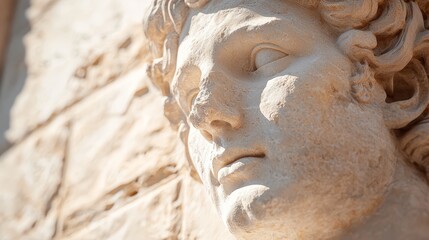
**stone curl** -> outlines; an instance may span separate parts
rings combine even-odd
[[[386,102],[398,87],[424,82],[428,85],[429,61],[429,30],[425,29],[429,26],[429,3],[425,0],[408,1],[404,0],[294,0],[299,4],[319,11],[322,18],[332,29],[338,33],[338,46],[352,61],[355,65],[355,74],[351,77],[352,93],[356,100],[364,104],[370,101],[373,85],[377,82],[386,89]],[[170,92],[170,82],[175,72],[179,38],[190,8],[202,8],[209,0],[153,0],[152,5],[149,12],[145,14],[144,23],[144,31],[147,38],[151,41],[152,61],[148,68],[148,74],[155,85],[159,87],[166,98],[165,105],[165,114],[170,121],[179,131],[186,143],[186,119]],[[399,145],[408,157],[409,161],[416,164],[429,175],[429,113],[427,103],[423,108],[418,110],[422,113],[410,120],[411,124],[398,123],[394,122],[389,123],[390,128],[398,132]],[[408,101],[404,99],[404,103],[415,101],[414,97]],[[420,99],[429,103],[429,99]],[[417,97],[428,97],[421,94]]]

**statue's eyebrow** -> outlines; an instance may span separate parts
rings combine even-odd
[[[255,45],[263,43],[272,43],[282,47],[287,52],[292,54],[299,50],[294,48],[296,41],[292,41],[296,38],[289,33],[275,34],[267,37],[266,34],[269,29],[275,29],[279,26],[288,25],[285,29],[290,29],[291,32],[296,32],[298,28],[290,23],[289,19],[284,19],[276,17],[269,17],[261,16],[248,20],[243,23],[224,30],[223,40],[214,45],[213,54],[216,59],[221,57],[224,54],[228,54],[232,51],[236,52],[242,50],[250,52],[242,53],[251,56],[251,50]],[[237,47],[237,42],[241,45]]]
[[[282,21],[283,20],[275,17],[271,17],[259,16],[252,19],[244,21],[243,23],[236,25],[235,25],[228,29],[224,29],[221,34],[224,35],[225,39],[224,43],[230,42],[232,40],[236,40],[238,37],[239,39],[245,36],[251,34],[262,34],[263,32],[264,27],[268,27],[276,24],[280,21]]]
[[[244,30],[246,31],[250,28],[255,28],[256,31],[262,27],[267,26],[269,26],[277,23],[283,19],[281,19],[276,17],[258,16],[245,21],[244,20],[242,24],[234,25],[234,27],[230,29],[230,34],[234,34],[236,32],[240,32]]]

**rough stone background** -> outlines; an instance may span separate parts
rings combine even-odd
[[[71,239],[232,239],[220,221],[200,183],[192,179],[177,136],[163,116],[161,95],[150,85],[144,70],[144,65],[147,45],[143,37],[141,23],[144,0],[3,0],[0,4],[0,39],[8,39],[10,44],[4,49],[0,41],[0,56],[5,55],[0,90],[0,239]],[[10,18],[9,4],[15,2],[13,22],[4,20]]]

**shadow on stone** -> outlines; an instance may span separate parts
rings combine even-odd
[[[1,73],[0,88],[0,155],[12,146],[11,145],[6,136],[6,132],[10,126],[11,111],[15,102],[22,90],[27,79],[26,50],[24,42],[24,38],[30,30],[30,25],[26,13],[30,6],[30,0],[20,0],[15,3],[15,13],[14,15],[11,29],[9,33],[8,44],[5,51],[4,65]]]

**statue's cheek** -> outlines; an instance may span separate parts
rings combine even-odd
[[[195,168],[201,178],[203,182],[209,178],[210,170],[210,161],[206,158],[210,158],[211,154],[211,150],[210,145],[204,137],[200,134],[199,130],[192,127],[191,126],[188,138],[188,143],[189,153]]]
[[[278,122],[281,112],[286,105],[286,101],[290,98],[294,91],[294,84],[298,77],[292,76],[281,76],[268,81],[261,94],[261,99],[259,107],[261,112],[265,118],[271,122],[278,124]]]
[[[324,117],[331,107],[332,101],[331,97],[326,96],[326,92],[322,87],[312,83],[312,80],[304,77],[298,77],[290,75],[284,75],[268,81],[261,95],[260,110],[262,114],[269,122],[273,123],[282,129],[305,125],[310,125],[323,122]]]

